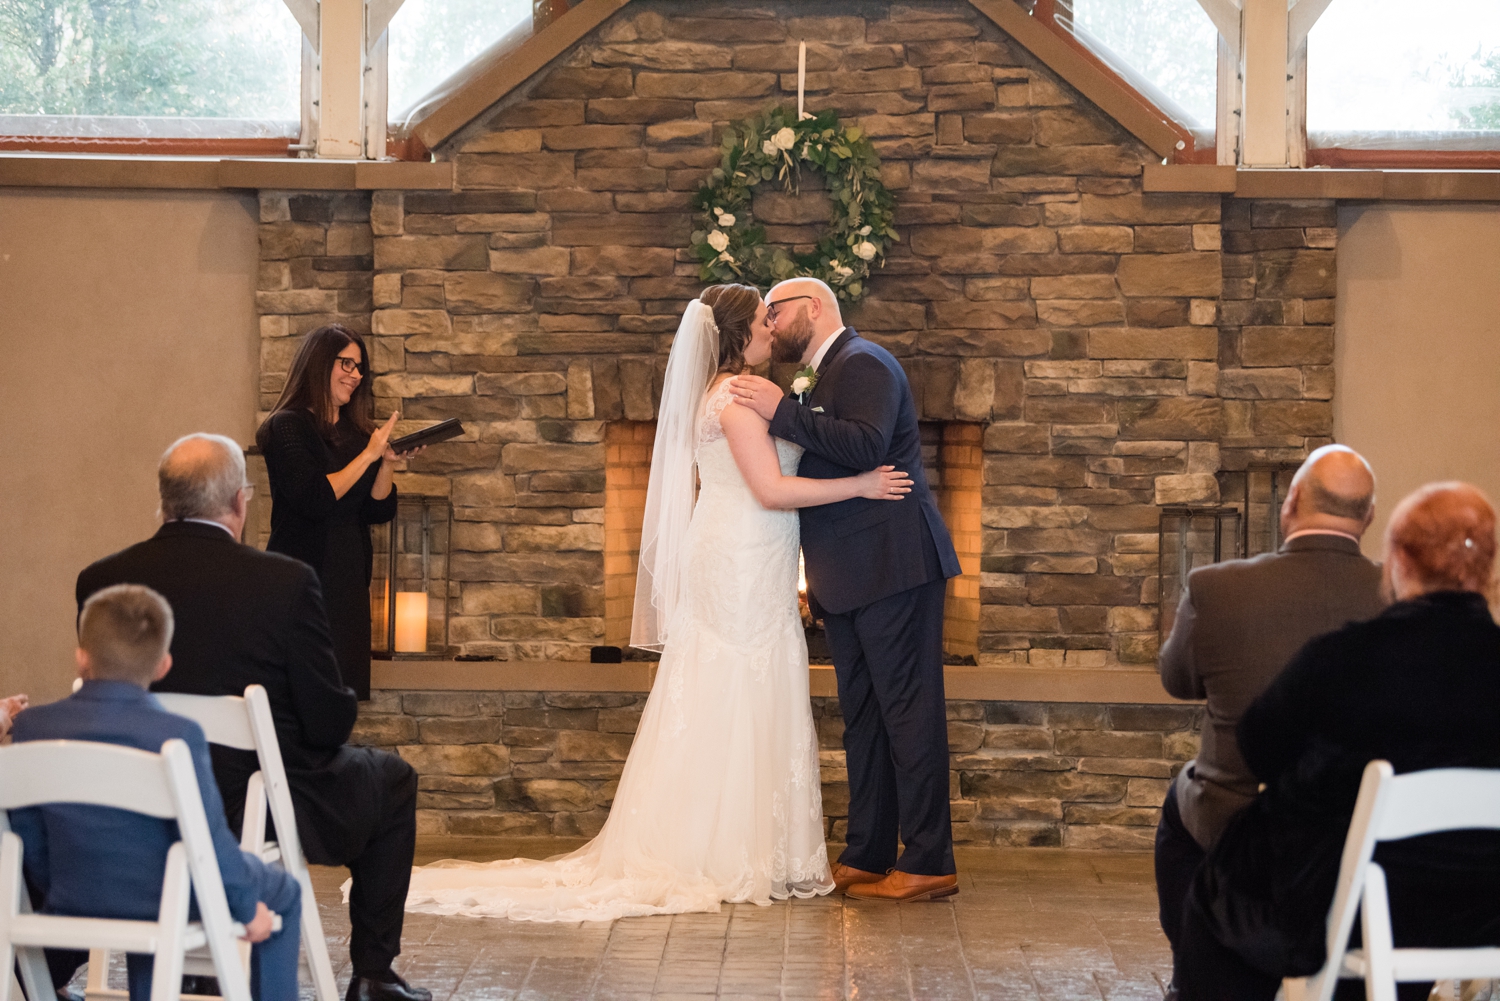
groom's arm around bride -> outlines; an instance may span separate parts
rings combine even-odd
[[[731,387],[739,401],[769,421],[771,433],[805,448],[798,475],[818,479],[845,477],[885,464],[907,471],[914,484],[904,504],[881,504],[862,497],[801,510],[801,534],[810,598],[822,615],[838,678],[850,788],[848,845],[835,868],[835,882],[855,896],[897,899],[938,896],[956,891],[949,816],[946,717],[942,670],[942,620],[946,578],[960,573],[955,552],[923,472],[916,408],[905,375],[893,355],[844,326],[833,291],[816,279],[792,279],[773,288],[767,298],[775,319],[776,359],[810,366],[815,373],[809,391],[787,398],[773,384],[753,376],[737,376]],[[906,846],[897,859],[897,837]]]

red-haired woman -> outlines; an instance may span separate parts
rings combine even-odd
[[[292,363],[282,396],[255,436],[266,461],[272,496],[270,551],[286,554],[310,565],[318,572],[342,679],[363,700],[369,699],[371,635],[369,586],[373,564],[369,525],[391,521],[398,507],[392,472],[398,456],[386,445],[398,415],[393,413],[384,424],[376,427],[367,353],[361,336],[339,325],[326,325],[307,334]]]
[[[1500,768],[1500,631],[1489,609],[1496,551],[1496,514],[1483,493],[1468,484],[1451,482],[1426,485],[1398,504],[1387,529],[1386,578],[1395,603],[1373,619],[1312,639],[1244,715],[1237,729],[1243,758],[1267,789],[1235,820],[1198,872],[1185,917],[1175,982],[1183,1001],[1273,999],[1283,977],[1309,975],[1323,963],[1325,925],[1363,767],[1371,760],[1387,759],[1398,773],[1448,767]],[[1387,873],[1396,947],[1450,947],[1500,944],[1500,832],[1460,830],[1381,844],[1375,855]],[[1400,1001],[1425,1000],[1432,984],[1399,984]],[[1344,980],[1335,998],[1364,998],[1363,984]]]

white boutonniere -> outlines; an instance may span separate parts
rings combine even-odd
[[[816,371],[809,365],[795,373],[790,387],[792,392],[797,394],[800,403],[806,404],[808,395],[817,384],[818,378]]]

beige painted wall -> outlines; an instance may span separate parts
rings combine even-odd
[[[254,312],[257,236],[255,199],[224,193],[102,193],[0,189],[0,387],[4,432],[0,434],[0,695],[20,690],[47,702],[65,693],[73,675],[74,580],[87,563],[147,536],[156,526],[155,464],[165,446],[183,433],[211,429],[246,443],[253,430],[258,334]]]
[[[1380,555],[1386,516],[1400,499],[1425,482],[1458,478],[1478,485],[1500,504],[1500,207],[1489,205],[1377,205],[1341,207],[1339,217],[1335,430],[1338,439],[1365,454],[1377,473],[1379,510],[1364,547],[1369,555]]]

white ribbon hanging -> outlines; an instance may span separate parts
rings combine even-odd
[[[806,42],[802,40],[799,45],[798,80],[798,121],[814,117],[804,111],[804,97],[806,70]]]

